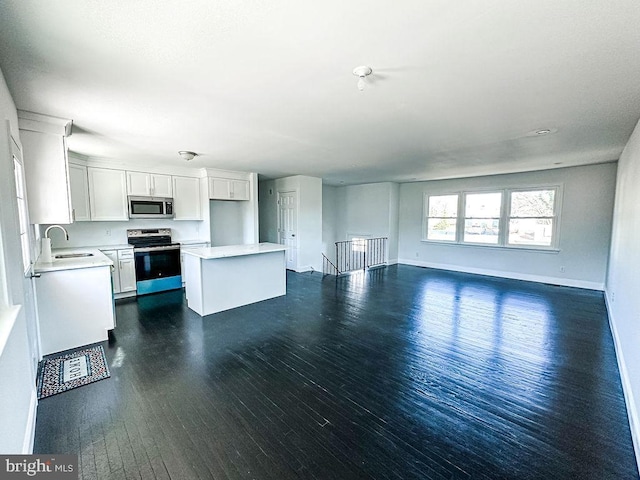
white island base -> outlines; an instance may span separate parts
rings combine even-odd
[[[219,312],[286,294],[285,245],[262,243],[259,244],[204,248],[184,248],[185,286],[188,307],[202,316]]]

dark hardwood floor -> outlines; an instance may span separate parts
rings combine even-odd
[[[395,266],[339,279],[313,274],[288,273],[288,294],[283,297],[201,318],[186,307],[181,290],[117,302],[118,324],[113,342],[104,344],[112,376],[108,379],[45,399],[38,404],[35,452],[80,454],[81,478],[237,479],[352,478],[405,479],[638,479],[619,374],[602,294],[598,292],[404,266]]]

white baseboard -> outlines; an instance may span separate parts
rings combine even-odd
[[[29,408],[29,414],[26,425],[22,450],[22,454],[30,454],[33,452],[35,437],[36,418],[37,408],[37,393],[35,387],[32,391]]]
[[[617,361],[622,383],[623,391],[628,417],[636,460],[639,470],[640,468],[640,416],[635,407],[635,403],[624,355],[612,310],[608,293],[605,288],[605,301],[607,309],[610,329],[612,333]]]
[[[574,287],[600,291],[604,291],[604,283],[586,281],[556,277],[552,277],[503,271],[471,267],[466,267],[455,265],[419,261],[408,259],[399,259],[397,263],[403,264],[444,270],[483,275],[510,279],[530,281],[541,283],[563,286]]]

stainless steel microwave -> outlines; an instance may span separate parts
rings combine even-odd
[[[133,196],[128,196],[128,202],[129,218],[133,219],[146,218],[174,218],[173,202],[172,198],[151,197]]]

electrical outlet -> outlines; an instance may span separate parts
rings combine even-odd
[[[105,235],[107,236],[111,236],[111,231],[110,229],[106,229],[105,231]]]
[[[614,302],[615,300],[615,292],[612,292],[611,295],[611,302]]]

